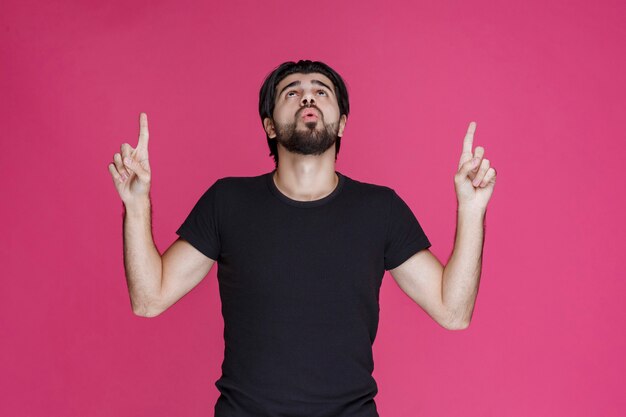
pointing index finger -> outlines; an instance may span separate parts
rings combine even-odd
[[[140,149],[147,150],[148,146],[149,137],[148,126],[147,113],[140,113],[139,122],[140,127],[138,143],[137,148]]]
[[[476,123],[474,122],[470,122],[467,132],[464,139],[463,146],[463,154],[472,154],[472,151],[473,139],[476,127]]]

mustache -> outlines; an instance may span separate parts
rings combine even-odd
[[[301,112],[311,109],[311,108],[314,109],[323,117],[323,112],[322,114],[321,110],[314,105],[309,105],[302,108],[296,112],[295,116],[298,117],[303,113]]]

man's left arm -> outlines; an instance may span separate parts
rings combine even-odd
[[[471,320],[478,291],[482,265],[482,255],[484,243],[484,224],[487,206],[495,185],[496,171],[484,157],[484,148],[478,146],[472,154],[472,145],[476,124],[472,121],[466,134],[458,170],[454,178],[458,205],[457,212],[457,227],[453,252],[445,268],[428,249],[419,251],[402,264],[390,272],[402,290],[439,324],[448,330],[467,329]]]

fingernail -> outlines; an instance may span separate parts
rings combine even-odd
[[[124,157],[124,161],[127,165],[131,165],[131,159],[127,157],[125,159]]]

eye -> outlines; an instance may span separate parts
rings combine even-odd
[[[287,92],[286,97],[293,97],[292,93],[293,94],[294,94],[295,96],[296,92],[297,91],[292,90],[292,91]]]
[[[318,94],[322,94],[323,96],[327,96],[327,95],[326,91],[322,90],[318,90]]]

